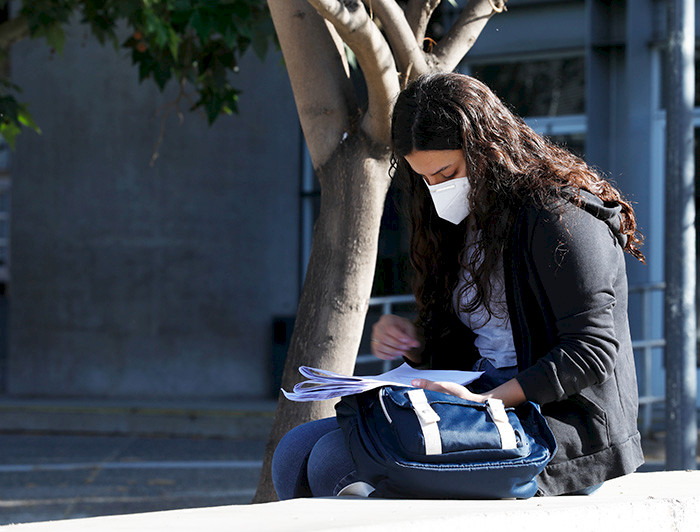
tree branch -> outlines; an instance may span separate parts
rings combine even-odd
[[[365,4],[368,4],[380,20],[399,67],[402,77],[406,79],[411,75],[427,73],[429,68],[420,44],[416,39],[407,21],[403,11],[394,0],[363,0]]]
[[[435,66],[441,70],[450,71],[454,70],[459,63],[473,45],[491,16],[495,13],[499,13],[505,9],[506,0],[470,0],[461,13],[458,19],[448,32],[435,47],[432,56],[435,62]]]
[[[436,8],[440,4],[441,0],[409,0],[405,10],[408,23],[412,30],[417,43],[422,43],[425,37],[428,24],[433,13]]]
[[[390,48],[379,29],[371,19],[361,0],[308,0],[322,16],[332,23],[345,43],[350,47],[355,54],[363,72],[368,92],[368,108],[362,119],[361,126],[365,133],[376,142],[386,145],[390,142],[389,122],[393,101],[400,89],[395,61]]]
[[[287,67],[298,112],[313,164],[317,168],[325,164],[337,147],[343,135],[349,129],[349,118],[357,107],[344,56],[338,48],[338,44],[325,20],[304,0],[267,0]]]
[[[6,50],[13,44],[29,36],[29,29],[25,16],[18,16],[0,24],[0,50]]]

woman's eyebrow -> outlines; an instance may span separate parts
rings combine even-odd
[[[432,177],[442,172],[451,166],[452,166],[453,163],[451,163],[447,165],[438,170],[434,173],[429,175]]]

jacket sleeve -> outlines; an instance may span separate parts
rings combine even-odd
[[[546,321],[553,325],[553,346],[547,353],[532,353],[536,362],[516,376],[527,398],[540,404],[562,400],[592,385],[605,381],[613,372],[619,347],[616,336],[613,310],[616,303],[615,285],[620,275],[624,276],[624,260],[620,246],[607,224],[581,209],[569,204],[561,213],[540,212],[530,230],[526,244],[527,262],[530,266],[530,284],[540,296],[540,310],[546,314]]]

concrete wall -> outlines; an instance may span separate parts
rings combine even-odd
[[[177,96],[173,89],[162,96],[151,82],[140,84],[126,52],[101,47],[77,26],[68,38],[63,56],[51,54],[43,42],[21,42],[12,49],[12,73],[44,134],[23,133],[12,157],[13,196],[10,301],[10,346],[6,379],[7,392],[11,395],[192,398],[262,396],[268,392],[272,317],[295,312],[298,290],[299,127],[286,72],[274,53],[265,64],[248,56],[234,82],[242,91],[240,116],[221,118],[211,129],[201,115],[185,112],[183,125],[171,113],[158,159],[152,168],[149,163],[162,121],[157,113]]]

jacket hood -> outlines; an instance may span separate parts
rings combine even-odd
[[[628,237],[621,232],[622,215],[621,217],[622,207],[617,201],[604,201],[587,190],[580,190],[578,194],[572,193],[568,199],[575,205],[584,210],[598,219],[606,223],[622,247],[624,248],[627,242]]]

